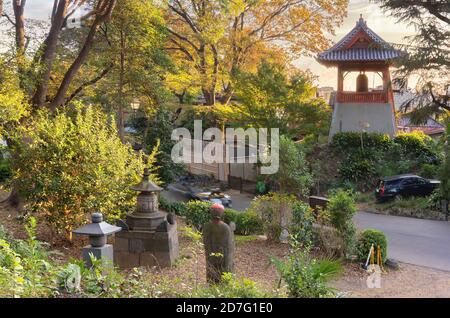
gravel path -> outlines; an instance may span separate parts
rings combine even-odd
[[[345,297],[374,297],[379,298],[383,297],[387,298],[392,297],[415,297],[431,297],[433,298],[450,297],[450,272],[408,264],[400,263],[400,269],[395,271],[391,270],[381,276],[381,289],[369,289],[366,284],[367,274],[362,270],[348,267],[342,278],[332,284],[336,288],[345,293]]]

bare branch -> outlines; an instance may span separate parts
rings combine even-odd
[[[107,75],[113,67],[115,63],[111,63],[108,67],[104,69],[101,73],[92,79],[82,84],[76,89],[74,91],[64,102],[65,106],[67,104],[71,101],[80,93],[87,87],[95,84]]]

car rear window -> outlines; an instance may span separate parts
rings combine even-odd
[[[385,187],[388,188],[395,187],[399,185],[401,181],[401,179],[396,179],[394,180],[384,181]]]

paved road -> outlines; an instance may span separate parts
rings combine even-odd
[[[407,263],[435,268],[450,271],[450,222],[417,219],[413,218],[382,215],[364,212],[360,212],[354,217],[355,222],[359,228],[373,228],[381,230],[386,234],[388,241],[388,257]]]

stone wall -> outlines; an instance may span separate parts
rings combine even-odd
[[[389,103],[336,103],[334,109],[332,122],[330,132],[330,140],[333,135],[339,132],[348,132],[353,131],[358,132],[364,130],[368,132],[372,132],[385,133],[391,136],[396,135],[396,121],[392,105]],[[361,126],[365,123],[369,123],[369,127],[365,128]]]
[[[129,231],[123,230],[115,235],[114,252],[114,263],[121,268],[130,268],[144,266],[170,267],[178,257],[179,251],[179,246],[177,234],[176,224],[170,226],[168,232]]]

